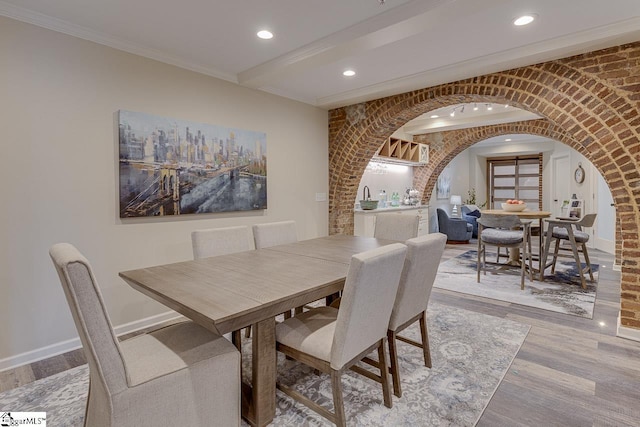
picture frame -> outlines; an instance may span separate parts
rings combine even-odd
[[[121,218],[176,215],[259,210],[267,209],[267,176],[266,133],[170,118],[145,113],[120,110],[118,114],[119,156],[119,209]]]

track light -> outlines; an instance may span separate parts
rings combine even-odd
[[[473,111],[478,111],[478,106],[476,102],[474,105]]]
[[[491,111],[493,108],[491,104],[486,104],[486,107],[488,111]]]

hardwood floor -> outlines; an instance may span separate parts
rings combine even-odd
[[[640,343],[615,337],[620,295],[620,273],[612,270],[613,256],[593,249],[590,253],[592,263],[601,264],[594,319],[586,319],[438,289],[433,289],[432,301],[532,325],[531,329],[523,345],[479,422],[477,426],[640,426]],[[0,373],[0,391],[8,390],[85,363],[83,351],[78,350]],[[443,261],[476,247],[474,243],[467,245],[447,245]]]

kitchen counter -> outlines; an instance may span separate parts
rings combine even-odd
[[[359,236],[364,236],[373,237],[375,229],[375,225],[376,215],[380,213],[393,213],[407,215],[416,215],[420,217],[419,222],[418,235],[423,235],[429,233],[428,220],[428,205],[403,205],[396,207],[389,207],[370,210],[354,209],[354,235]]]
[[[404,210],[419,209],[428,209],[428,205],[401,205],[397,207],[391,207],[379,208],[371,210],[365,210],[358,208],[354,209],[354,213],[360,213],[364,214],[371,213],[378,213],[398,211]]]

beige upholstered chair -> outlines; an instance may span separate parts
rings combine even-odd
[[[192,241],[194,259],[198,259],[246,251],[253,249],[253,239],[251,235],[251,231],[247,225],[221,228],[205,229],[193,231],[191,235]]]
[[[478,220],[478,237],[477,282],[480,283],[480,274],[481,270],[486,274],[487,267],[486,254],[486,246],[495,246],[498,253],[498,262],[500,248],[516,248],[522,251],[521,256],[521,289],[524,290],[524,276],[526,268],[526,261],[529,260],[529,278],[532,282],[532,258],[530,255],[530,238],[531,240],[530,228],[531,220],[521,220],[515,215],[501,215],[483,214]],[[506,264],[499,264],[499,268],[504,268]]]
[[[294,243],[298,241],[295,221],[290,220],[286,221],[259,224],[253,225],[254,240],[256,249],[261,249],[284,244]],[[295,312],[300,314],[303,310],[303,307],[296,307]],[[289,318],[291,315],[291,311],[284,312],[285,318]]]
[[[394,213],[384,213],[376,215],[376,219],[374,235],[375,238],[400,241],[404,242],[405,241],[412,238],[417,237],[418,233],[419,219],[418,215],[409,215]]]
[[[594,279],[586,244],[589,239],[589,234],[583,230],[583,227],[589,228],[594,225],[597,215],[596,213],[587,214],[578,221],[556,221],[550,220],[549,225],[551,229],[551,233],[547,229],[547,238],[551,241],[555,240],[555,246],[553,256],[551,274],[555,273],[557,258],[561,256],[568,257],[573,257],[580,275],[582,288],[586,289],[586,285],[584,275],[585,270],[589,273],[590,279],[593,283]],[[572,251],[572,255],[562,255],[558,253],[560,249]],[[560,241],[569,242],[570,248],[560,248]],[[585,269],[582,268],[579,253],[583,254],[584,260],[586,265]],[[541,269],[541,280],[544,280],[544,269]],[[549,243],[546,243],[545,249],[549,247]]]
[[[253,225],[253,231],[256,250],[274,246],[297,242],[298,241],[295,221],[282,221],[279,222],[259,224]]]
[[[407,254],[388,328],[388,340],[390,359],[390,365],[395,395],[401,397],[401,392],[396,343],[396,339],[414,345],[423,349],[425,367],[432,367],[428,337],[426,311],[440,261],[446,245],[447,235],[436,233],[407,240]],[[422,343],[396,335],[400,332],[416,322],[417,320],[420,325]]]
[[[253,239],[251,235],[251,230],[246,226],[234,226],[222,228],[204,229],[193,231],[191,235],[194,259],[198,259],[253,250]],[[234,335],[230,334],[224,334],[225,338],[231,339],[239,350],[241,350],[241,340],[239,331],[234,331]],[[250,337],[250,326],[246,330],[246,336]]]
[[[90,384],[84,422],[84,426],[152,426],[167,425],[168,420],[180,420],[180,424],[194,426],[227,425],[240,425],[240,354],[226,339],[191,322],[184,322],[170,326],[120,342],[115,335],[89,262],[71,244],[56,244],[49,251],[55,265],[78,331],[90,369]]]
[[[380,374],[379,379],[382,383],[384,404],[388,407],[392,405],[386,352],[384,348],[390,318],[407,249],[405,245],[396,243],[358,254],[352,257],[344,288],[340,310],[332,307],[318,307],[284,321],[276,326],[277,350],[331,376],[335,414],[294,390],[281,384],[277,385],[280,390],[327,418],[339,426],[344,426],[346,422],[342,395],[341,376],[344,371],[362,359],[370,352],[377,349],[380,362]],[[369,373],[373,378],[376,374]]]

